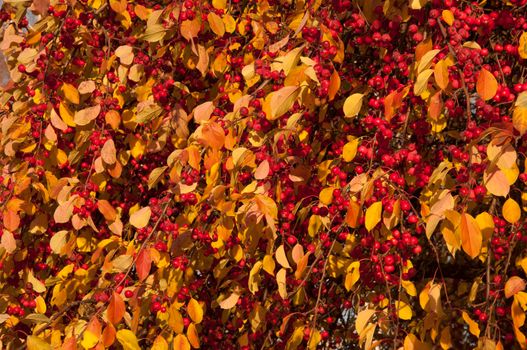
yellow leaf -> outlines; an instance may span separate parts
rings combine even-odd
[[[502,214],[503,216],[509,223],[514,224],[519,221],[519,220],[521,216],[521,209],[519,205],[514,199],[510,198],[508,199],[507,199],[502,208]]]
[[[283,268],[290,269],[291,267],[288,261],[284,246],[282,243],[277,249],[275,253],[276,259],[277,261]]]
[[[173,349],[176,350],[190,350],[190,344],[186,336],[182,334],[179,334],[174,338],[173,343]]]
[[[171,328],[172,330],[178,334],[182,333],[184,329],[184,323],[183,318],[180,312],[179,312],[177,303],[174,303],[170,306],[169,311],[168,324]]]
[[[434,72],[434,70],[430,69],[426,69],[418,75],[417,79],[414,86],[414,94],[417,96],[421,96],[426,90],[427,92],[428,81],[430,77]]]
[[[141,208],[132,214],[131,213],[130,220],[130,224],[136,228],[140,229],[146,227],[150,219],[151,215],[151,210],[149,206]]]
[[[345,280],[344,285],[347,291],[350,291],[354,284],[358,281],[360,277],[360,273],[359,269],[360,267],[360,261],[356,261],[352,263],[351,263],[347,270],[347,272]]]
[[[526,284],[525,280],[517,276],[512,276],[512,277],[508,279],[505,285],[504,290],[505,297],[508,298],[515,295],[519,292],[525,290]]]
[[[358,334],[361,335],[366,328],[367,324],[368,324],[371,317],[375,314],[375,310],[371,309],[367,309],[360,311],[357,315],[357,317],[355,323],[355,327]]]
[[[70,84],[64,83],[61,88],[62,92],[67,100],[72,103],[75,104],[79,104],[80,100],[79,92],[74,86]]]
[[[59,106],[59,111],[60,117],[62,120],[67,126],[74,127],[76,126],[74,119],[74,115],[70,108],[64,103],[62,101]]]
[[[395,301],[395,304],[396,312],[399,318],[405,320],[409,320],[412,318],[413,314],[411,307],[409,305],[402,301]]]
[[[357,153],[357,151],[359,140],[358,138],[354,138],[353,140],[349,142],[344,145],[342,153],[342,157],[345,162],[351,162],[355,157]]]
[[[435,57],[440,51],[441,50],[436,49],[435,50],[431,50],[425,53],[419,61],[417,73],[419,75],[424,71],[431,67],[432,62]]]
[[[217,14],[213,12],[209,12],[209,13],[207,17],[208,22],[211,29],[218,37],[222,37],[225,33],[225,25],[221,17],[217,15]]]
[[[227,0],[212,0],[212,4],[214,8],[219,9],[225,9],[227,5]]]
[[[322,190],[319,195],[320,202],[325,205],[329,205],[332,203],[333,197],[334,188],[332,187],[327,187]]]
[[[442,13],[442,17],[445,22],[450,26],[453,24],[454,20],[454,14],[449,10],[443,10]]]
[[[519,131],[520,135],[523,136],[527,131],[527,107],[523,106],[516,106],[513,112],[512,122],[515,129]]]
[[[442,90],[446,89],[449,83],[449,74],[448,67],[445,60],[440,60],[435,64],[434,69],[434,75],[436,83]]]
[[[193,38],[197,36],[200,30],[201,24],[200,17],[198,16],[191,20],[186,20],[181,23],[180,27],[180,31],[183,37],[189,41]]]
[[[422,8],[427,4],[429,0],[410,0],[410,8],[416,10],[418,10]]]
[[[520,35],[518,50],[519,56],[523,59],[527,59],[527,32],[523,32],[521,36]]]
[[[94,347],[98,342],[99,344],[99,337],[87,329],[83,334],[83,338],[81,342],[81,345],[86,349],[90,349]]]
[[[191,346],[194,348],[198,348],[200,347],[200,343],[198,333],[196,327],[194,323],[192,323],[188,326],[187,331],[187,337]]]
[[[486,69],[482,68],[478,76],[476,84],[476,90],[479,95],[483,100],[487,100],[492,99],[495,95],[497,91],[498,85],[497,81],[493,74]]]
[[[469,332],[474,335],[474,336],[479,337],[480,332],[479,325],[473,320],[470,317],[464,310],[462,313],[462,317],[464,321],[468,324],[469,328]]]
[[[365,217],[365,226],[368,231],[370,231],[379,223],[381,219],[382,207],[382,201],[378,201],[374,203],[366,210]]]
[[[225,25],[225,28],[226,32],[231,33],[232,33],[235,31],[236,27],[236,22],[233,17],[229,14],[225,14],[223,18],[223,21]],[[226,1],[224,0],[219,0],[222,1]]]
[[[27,337],[27,350],[50,350],[52,349],[51,345],[42,339],[36,336],[31,335]]]
[[[484,240],[489,240],[492,235],[494,231],[494,223],[492,215],[491,215],[487,212],[483,212],[476,216],[476,221],[482,233]]]
[[[298,86],[285,86],[279,90],[272,93],[270,100],[270,109],[271,115],[268,115],[267,118],[273,120],[279,118],[290,110],[299,94],[300,90]]]
[[[272,256],[270,255],[266,255],[263,260],[263,269],[269,274],[274,276],[275,262]]]
[[[482,234],[480,229],[475,219],[468,213],[464,213],[461,215],[460,230],[461,243],[463,249],[471,258],[475,258],[479,255],[482,245]]]
[[[197,324],[201,323],[201,322],[203,318],[203,310],[201,306],[198,301],[193,298],[191,298],[187,306],[187,311],[192,320]]]
[[[410,333],[405,337],[403,347],[404,350],[431,350],[433,346],[429,344],[421,341],[413,334]]]
[[[151,350],[168,350],[169,347],[167,341],[160,335],[158,335],[154,341]]]
[[[287,295],[286,282],[286,268],[281,268],[276,275],[276,277],[278,288],[279,295],[285,300],[289,296]]]
[[[292,68],[296,66],[300,58],[300,55],[304,47],[305,46],[301,46],[294,49],[287,53],[283,59],[282,67],[286,76],[291,72]]]
[[[406,280],[402,280],[402,283],[401,283],[407,294],[411,296],[417,296],[417,291],[415,285],[410,281]]]
[[[309,337],[308,345],[308,349],[311,350],[316,350],[316,349],[322,338],[320,333],[318,329],[313,329],[315,330],[311,330],[310,339]]]
[[[347,118],[356,117],[354,116],[358,115],[362,107],[362,105],[364,94],[356,93],[348,97],[345,101],[343,106],[344,116]]]
[[[39,296],[35,299],[36,303],[36,309],[38,313],[45,314],[47,309],[47,307],[45,301],[42,297],[43,296]]]

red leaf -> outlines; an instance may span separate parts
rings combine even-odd
[[[138,254],[138,256],[136,262],[136,268],[137,274],[141,282],[142,281],[149,275],[151,267],[152,260],[151,258],[148,250],[142,249]]]
[[[125,312],[125,305],[124,301],[120,295],[114,292],[107,310],[107,317],[108,321],[115,325],[119,323],[123,317]]]

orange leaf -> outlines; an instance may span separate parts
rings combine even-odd
[[[338,92],[340,88],[341,84],[341,80],[337,70],[335,68],[330,78],[330,81],[328,89],[328,95],[329,101],[332,101]]]
[[[108,323],[102,333],[102,342],[106,348],[111,346],[115,341],[116,337],[116,332],[115,327],[111,324],[113,323]]]
[[[152,260],[149,251],[145,249],[142,249],[138,254],[136,262],[136,270],[140,281],[143,281],[149,275],[151,267]]]
[[[176,350],[190,350],[190,345],[188,340],[186,336],[182,334],[179,334],[174,338],[173,343],[173,349]]]
[[[496,94],[498,86],[497,80],[492,73],[487,70],[482,68],[478,76],[476,84],[476,89],[480,97],[484,100],[489,100],[493,98]]]
[[[107,315],[108,321],[115,325],[119,323],[123,317],[125,312],[125,305],[124,301],[120,295],[114,292],[110,301],[107,311]]]
[[[479,255],[482,245],[482,234],[480,229],[475,219],[469,214],[464,213],[461,215],[460,230],[460,234],[462,242],[462,248],[471,258],[475,258]]]
[[[191,319],[197,324],[201,323],[203,319],[203,310],[201,306],[198,301],[193,298],[191,298],[187,306],[187,311]]]
[[[115,220],[117,216],[117,212],[113,206],[106,200],[100,199],[102,200],[98,200],[97,206],[99,211],[104,217],[107,221],[113,221]]]
[[[196,327],[194,323],[190,323],[187,329],[187,333],[186,334],[189,342],[193,348],[198,348],[200,347],[200,343],[198,333]]]
[[[180,27],[181,35],[186,39],[189,41],[193,38],[197,36],[200,30],[201,24],[200,20],[197,17],[192,20],[186,20],[182,22]]]
[[[219,303],[220,307],[223,309],[230,309],[234,307],[237,303],[239,299],[240,295],[238,293],[234,292],[228,297],[220,302]]]
[[[151,213],[151,208],[147,206],[133,213],[130,217],[130,224],[135,227],[140,229],[146,227],[150,219]]]
[[[446,89],[449,83],[449,74],[448,67],[445,60],[440,60],[435,64],[434,69],[434,76],[437,84],[442,90]]]

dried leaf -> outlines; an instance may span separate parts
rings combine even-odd
[[[78,125],[82,126],[87,125],[92,121],[96,119],[99,114],[101,110],[101,106],[100,105],[96,105],[76,112],[73,119],[75,124]],[[65,120],[66,124],[68,124],[69,123]],[[61,115],[62,117],[62,112]]]

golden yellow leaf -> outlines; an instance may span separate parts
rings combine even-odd
[[[414,94],[417,96],[421,96],[427,89],[428,85],[428,81],[430,77],[434,72],[435,71],[431,69],[427,69],[419,73],[419,74],[415,83],[414,88]]]
[[[169,314],[168,319],[168,324],[172,330],[178,334],[182,333],[184,329],[184,323],[183,318],[180,312],[179,312],[177,303],[173,303],[170,307],[168,311]]]
[[[278,290],[279,294],[284,300],[287,299],[287,294],[286,275],[286,270],[287,269],[283,268],[277,272],[276,277],[277,282],[278,286]]]
[[[448,325],[442,329],[440,337],[440,345],[443,350],[447,350],[452,348],[451,336],[450,331],[450,326]]]
[[[424,71],[430,68],[433,60],[435,57],[440,51],[441,50],[436,49],[435,50],[431,50],[426,52],[419,61],[417,72],[419,76],[423,71]]]
[[[279,90],[272,93],[270,100],[270,110],[271,114],[266,117],[272,120],[279,118],[290,110],[299,94],[300,90],[298,86],[285,86]]]
[[[366,328],[367,324],[368,324],[371,317],[375,314],[375,310],[371,309],[367,309],[360,311],[357,315],[357,317],[355,323],[355,327],[358,334],[361,335]]]
[[[60,102],[59,109],[60,118],[61,118],[64,123],[68,126],[72,127],[76,126],[74,119],[74,114],[71,110],[64,102]],[[62,128],[55,125],[54,126],[61,130],[66,130]],[[53,112],[51,116],[53,117]],[[53,123],[53,118],[52,121]]]
[[[345,101],[343,106],[344,116],[347,118],[356,117],[354,116],[358,115],[362,107],[362,103],[364,95],[365,94],[355,93],[348,97]]]
[[[173,349],[176,350],[190,350],[190,344],[186,336],[182,334],[179,334],[174,338],[173,343]]]
[[[74,104],[79,104],[80,100],[80,98],[79,91],[73,85],[66,83],[64,83],[61,88],[62,93],[63,93],[65,98],[70,102]]]
[[[445,60],[440,60],[435,64],[434,69],[434,75],[436,83],[441,89],[441,90],[445,90],[448,86],[449,82],[449,74],[448,67]]]
[[[513,112],[512,121],[514,128],[519,131],[520,135],[523,136],[527,131],[527,107],[523,106],[516,106]]]
[[[342,157],[345,162],[351,162],[355,157],[357,153],[358,144],[359,144],[359,138],[355,138],[351,141],[350,141],[344,145],[342,153]]]
[[[515,295],[519,292],[525,290],[526,286],[526,281],[521,278],[517,276],[511,276],[513,277],[509,278],[505,284],[504,291],[505,297],[508,298]]]
[[[218,37],[222,37],[225,33],[225,25],[221,17],[217,15],[217,14],[213,12],[209,12],[209,13],[207,17],[208,22],[211,29]]]
[[[519,56],[523,59],[527,59],[527,32],[523,32],[521,36],[520,35],[518,50]]]
[[[334,188],[332,187],[328,187],[321,190],[321,191],[319,195],[319,199],[321,203],[325,205],[329,205],[332,203],[333,197]]]
[[[490,239],[494,231],[494,223],[492,215],[491,215],[487,212],[483,212],[479,214],[478,214],[475,219],[482,233],[483,239],[486,240]]]
[[[365,217],[365,226],[368,231],[370,231],[379,223],[381,219],[382,207],[382,201],[378,201],[374,203],[366,210]]]
[[[232,33],[235,31],[236,27],[236,22],[233,17],[229,14],[225,14],[223,17],[223,21],[225,25],[225,28],[226,32],[231,33]],[[222,1],[226,1],[224,0],[219,0]]]
[[[463,213],[461,216],[460,227],[459,225],[460,230],[461,244],[463,249],[471,258],[475,258],[479,255],[482,245],[482,234],[480,229],[475,219],[471,215],[467,213]]]
[[[493,98],[496,94],[498,86],[497,81],[493,74],[486,69],[482,68],[479,73],[476,84],[476,89],[480,97],[484,100],[489,100]]]
[[[518,222],[521,216],[521,209],[519,205],[514,199],[510,198],[508,198],[504,204],[502,208],[502,214],[506,221],[507,221],[512,224]]]
[[[297,64],[300,58],[300,55],[304,47],[305,46],[300,46],[288,52],[283,59],[282,67],[284,71],[284,72],[288,76],[291,71]]]
[[[118,331],[117,331],[116,335],[117,339],[121,345],[122,345],[124,350],[140,350],[140,345],[139,347],[138,341],[135,335],[131,330],[126,329],[122,329]]]
[[[479,325],[473,320],[470,317],[464,310],[462,313],[462,317],[464,321],[468,324],[469,328],[469,332],[474,335],[474,336],[479,337],[480,333]]]
[[[31,335],[27,337],[27,341],[26,346],[27,344],[27,350],[51,350],[52,346],[48,343],[42,339],[36,336]]]
[[[282,243],[277,249],[275,253],[275,256],[277,261],[283,268],[290,269],[291,267],[288,261],[284,246]]]
[[[266,255],[263,259],[263,269],[269,274],[274,276],[275,262],[273,258],[271,255]]]
[[[212,0],[212,4],[214,8],[219,9],[225,9],[227,5],[227,0]]]
[[[409,305],[402,301],[395,301],[395,306],[396,312],[399,318],[405,320],[409,320],[412,318],[413,314],[411,307]]]
[[[136,228],[140,229],[146,227],[150,219],[151,215],[151,210],[149,206],[140,209],[130,215],[130,224]]]
[[[453,24],[454,20],[454,14],[449,10],[443,10],[442,13],[442,19],[450,26]]]
[[[187,306],[187,311],[192,320],[197,324],[201,323],[201,322],[203,318],[203,310],[201,306],[198,301],[193,298],[191,298]]]
[[[152,346],[151,350],[168,350],[169,346],[165,338],[160,335],[158,335],[154,341]]]
[[[344,284],[344,285],[347,291],[350,291],[351,289],[359,279],[360,277],[360,261],[356,261],[352,263],[351,263],[349,267],[348,266]]]
[[[403,350],[430,350],[432,349],[432,345],[421,341],[413,334],[410,333],[405,337],[403,346]]]

